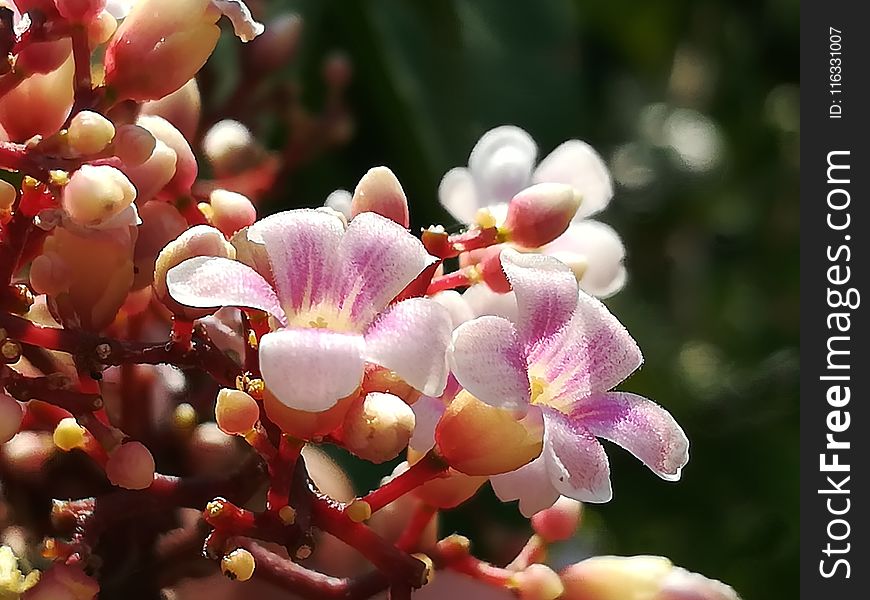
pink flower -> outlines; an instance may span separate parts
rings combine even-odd
[[[519,499],[521,511],[528,516],[552,505],[561,494],[585,502],[606,502],[612,497],[607,456],[597,437],[608,439],[629,450],[662,478],[674,482],[688,459],[688,439],[670,414],[652,401],[631,393],[609,391],[642,365],[642,353],[627,331],[599,301],[578,290],[577,282],[569,269],[554,258],[506,249],[501,253],[502,264],[516,294],[518,309],[516,324],[498,316],[483,316],[457,327],[449,353],[453,375],[468,392],[487,404],[543,417],[543,451],[537,459],[515,471],[490,477],[495,491],[503,501]]]
[[[538,150],[535,142],[527,132],[515,126],[499,126],[485,133],[471,151],[467,168],[454,168],[444,175],[439,188],[440,202],[453,217],[466,224],[477,223],[481,216],[500,224],[505,221],[509,201],[521,191],[535,184],[556,183],[571,185],[582,197],[582,202],[566,232],[540,250],[545,254],[554,255],[574,268],[582,289],[595,296],[606,297],[617,293],[626,283],[627,273],[623,264],[625,249],[617,233],[608,225],[588,218],[606,208],[613,194],[613,184],[605,163],[592,147],[580,140],[568,140],[560,145],[536,165]]]
[[[286,407],[315,412],[327,410],[359,387],[366,361],[389,368],[422,393],[438,395],[444,390],[447,373],[445,354],[452,328],[447,310],[431,300],[416,297],[387,306],[432,260],[420,242],[398,224],[372,212],[358,215],[346,229],[343,219],[330,211],[303,209],[279,213],[257,222],[247,230],[248,249],[238,255],[252,266],[224,258],[195,257],[170,270],[167,276],[168,291],[179,302],[191,307],[239,306],[262,310],[273,316],[280,328],[261,337],[259,348],[260,366],[266,386]]]

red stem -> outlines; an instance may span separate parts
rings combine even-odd
[[[82,110],[89,107],[93,100],[93,93],[91,77],[91,52],[89,47],[87,30],[84,25],[76,24],[71,27],[70,33],[75,71],[74,76],[74,103],[70,118]]]
[[[401,535],[396,543],[397,547],[408,552],[415,550],[419,543],[422,534],[437,513],[438,509],[428,504],[420,502]]]
[[[454,289],[460,287],[465,287],[471,285],[472,281],[470,277],[471,269],[467,267],[433,279],[428,287],[425,295],[430,296],[442,291]]]
[[[447,473],[448,465],[436,454],[431,451],[404,472],[362,498],[371,508],[372,513],[376,512],[410,491],[431,480],[443,476]]]

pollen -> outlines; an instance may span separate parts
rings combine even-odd
[[[543,401],[546,396],[547,388],[548,386],[546,381],[539,377],[533,376],[530,378],[531,400],[532,405]]]

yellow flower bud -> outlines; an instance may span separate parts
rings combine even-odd
[[[253,429],[259,419],[259,408],[253,397],[242,391],[223,387],[218,393],[215,408],[215,416],[218,427],[225,433],[231,435],[243,435]]]
[[[62,204],[69,217],[77,224],[85,226],[95,226],[104,223],[131,205],[136,197],[136,189],[124,173],[113,167],[105,165],[84,165],[73,174],[63,191]]]
[[[81,155],[91,155],[102,151],[112,140],[115,134],[115,129],[113,123],[100,114],[90,111],[81,111],[73,117],[68,128],[67,141],[72,149]]]
[[[80,447],[84,444],[86,431],[82,426],[78,424],[75,418],[68,417],[61,420],[55,428],[52,439],[56,447],[64,451],[69,451]]]
[[[663,580],[674,567],[667,558],[652,556],[620,557],[616,556],[597,556],[569,566],[562,573],[562,581],[565,588],[564,600],[653,600]]]
[[[350,409],[345,417],[342,430],[342,440],[345,447],[359,457],[374,463],[381,463],[396,457],[408,444],[415,425],[415,418],[412,410],[405,402],[391,394],[375,392],[368,394],[362,402],[355,403]]]

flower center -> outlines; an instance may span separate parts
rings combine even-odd
[[[543,378],[535,376],[531,376],[530,381],[530,387],[531,393],[530,402],[533,404],[546,403],[548,383]]]

